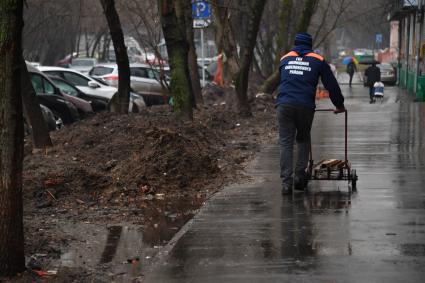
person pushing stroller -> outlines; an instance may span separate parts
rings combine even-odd
[[[365,70],[366,82],[366,86],[370,87],[369,88],[370,104],[375,103],[374,90],[374,84],[381,81],[381,75],[379,67],[376,66],[376,61],[375,61],[371,64],[373,65],[369,67]]]

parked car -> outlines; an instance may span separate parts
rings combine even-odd
[[[36,95],[38,92],[43,93],[43,92],[38,91],[47,85],[52,85],[47,88],[52,88],[55,95],[59,96],[71,103],[77,108],[80,118],[84,118],[94,113],[90,103],[80,98],[72,96],[62,92],[54,83],[51,79],[37,69],[36,69],[29,71],[31,79],[34,89],[36,89]]]
[[[49,76],[54,75],[60,77],[71,83],[84,93],[88,95],[91,95],[100,97],[104,97],[110,100],[115,93],[117,92],[117,88],[102,84],[92,78],[77,71],[70,69],[58,67],[42,66],[38,69]]]
[[[53,112],[55,119],[57,123],[70,124],[75,122],[80,119],[78,111],[76,107],[70,102],[66,100],[60,92],[58,88],[45,76],[41,72],[27,63],[27,67],[31,80],[31,82],[36,93],[39,103],[49,108]]]
[[[130,71],[131,89],[136,93],[143,97],[147,106],[158,104],[165,104],[163,90],[160,81],[160,75],[158,71],[150,67],[152,66],[145,64],[130,64]],[[98,64],[89,73],[89,75],[111,86],[118,86],[118,68],[117,64]]]
[[[49,131],[52,131],[61,129],[63,126],[63,121],[60,119],[56,119],[54,113],[47,107],[41,104],[40,105],[40,106],[42,113],[44,119],[48,127]]]
[[[97,99],[101,97],[107,99],[108,103],[117,92],[117,87],[112,87],[102,82],[74,70],[58,67],[44,66],[39,68],[42,72],[50,76],[54,75],[55,76],[60,77],[73,85],[79,89],[83,93],[87,95]],[[129,112],[137,112],[144,107],[147,107],[142,96],[132,93],[130,95],[130,99]]]
[[[50,78],[61,91],[61,92],[71,96],[80,98],[90,103],[92,107],[94,112],[106,111],[108,103],[109,100],[105,98],[101,97],[90,96],[86,94],[81,91],[76,87],[67,81],[61,78],[62,77],[53,76],[49,76]]]
[[[394,68],[391,64],[387,63],[381,63],[376,66],[380,68],[381,76],[381,81],[386,84],[393,85],[397,82],[397,76],[396,72]]]
[[[53,131],[62,128],[63,124],[61,120],[56,121],[53,113],[50,109],[45,106],[41,104],[40,105],[40,109],[44,120],[47,126],[49,131]],[[31,127],[29,126],[25,116],[24,117],[24,135],[30,135],[31,133]]]
[[[376,65],[380,70],[381,78],[381,82],[385,83],[383,84],[394,85],[397,81],[397,75],[395,69],[391,64],[387,63],[381,63]],[[364,73],[363,74],[363,83],[365,87],[366,85],[367,79]]]
[[[71,63],[69,67],[69,68],[80,72],[84,74],[88,73],[98,62],[96,58],[74,58]]]

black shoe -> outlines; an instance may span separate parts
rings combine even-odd
[[[292,194],[292,186],[289,184],[283,184],[282,187],[282,192],[281,190],[282,195],[288,195]]]
[[[294,183],[294,189],[296,190],[303,191],[307,188],[308,180],[306,174],[301,175],[303,176],[295,176]]]

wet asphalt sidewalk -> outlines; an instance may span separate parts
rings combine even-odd
[[[358,193],[351,195],[347,193],[348,186],[346,182],[311,182],[309,194],[298,193],[291,197],[282,197],[280,193],[278,146],[274,144],[263,147],[249,172],[257,181],[250,184],[226,188],[211,199],[180,235],[172,249],[164,255],[151,272],[147,273],[144,282],[425,282],[425,144],[425,105],[398,96],[398,87],[387,87],[384,103],[368,104],[368,90],[359,84],[350,88],[343,86],[349,117],[349,159],[359,175]],[[328,113],[317,113],[313,128],[313,148],[315,159],[330,158],[344,159],[343,115],[336,116]],[[318,108],[329,108],[329,101],[321,101]]]

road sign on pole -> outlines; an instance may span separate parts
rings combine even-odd
[[[193,28],[197,29],[201,29],[206,28],[211,24],[211,20],[207,19],[193,19]]]
[[[192,1],[192,13],[193,19],[206,19],[210,18],[211,14],[210,5],[208,2],[204,1]]]
[[[205,70],[204,39],[204,28],[208,27],[211,21],[210,20],[211,12],[210,8],[210,4],[206,1],[192,0],[192,6],[193,28],[201,28],[201,54],[202,82],[202,86],[205,86]]]
[[[381,34],[376,34],[376,43],[382,43],[383,39],[383,35]]]

